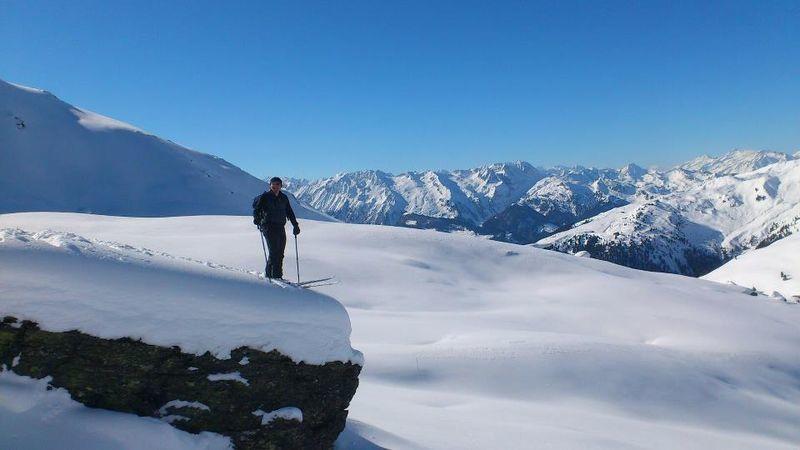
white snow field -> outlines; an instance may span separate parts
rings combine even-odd
[[[800,307],[770,297],[746,295],[741,287],[674,275],[638,271],[597,260],[455,234],[381,226],[305,221],[299,242],[303,280],[335,274],[342,284],[317,289],[343,302],[351,316],[353,346],[363,351],[366,361],[347,427],[337,444],[339,448],[523,449],[532,448],[686,448],[765,449],[797,448],[800,436]],[[77,214],[29,213],[0,215],[0,226],[37,234],[47,229],[79,235],[90,241],[112,241],[192,260],[187,265],[205,266],[197,276],[185,276],[186,285],[236,278],[235,288],[248,293],[245,301],[230,295],[202,296],[203,302],[217,302],[223,316],[228,305],[257,301],[256,289],[263,291],[263,302],[270,303],[274,289],[258,285],[254,274],[264,268],[259,236],[248,217],[119,218]],[[5,255],[0,273],[13,269],[19,284],[32,283],[44,295],[59,288],[46,283],[49,257],[31,258],[23,266]],[[88,289],[100,279],[76,270],[68,284],[82,283]],[[148,320],[176,307],[163,300],[154,313],[141,312]],[[287,277],[294,277],[291,241],[286,260]],[[302,303],[316,298],[290,292],[302,312]],[[122,262],[134,278],[145,267]],[[270,317],[246,317],[245,328]],[[51,250],[53,260],[75,256]],[[126,299],[131,304],[141,300],[142,290]],[[166,263],[155,271],[175,272]],[[16,252],[0,244],[0,254]],[[240,280],[252,276],[253,286]],[[226,319],[209,316],[209,323]]]
[[[16,85],[0,80],[0,203],[0,212],[39,211],[66,211],[133,216],[163,216],[209,214],[248,214],[252,198],[266,188],[266,183],[221,158],[192,150],[145,132],[123,122],[68,104],[47,91]],[[293,205],[298,216],[325,220],[326,216],[295,201]]]
[[[789,302],[800,302],[800,234],[794,234],[777,241],[766,247],[749,251],[727,263],[702,278],[725,283],[733,283],[740,286],[754,288],[768,295],[772,295],[776,292]]]

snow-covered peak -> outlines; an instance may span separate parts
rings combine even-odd
[[[648,173],[647,170],[633,163],[629,163],[620,169],[619,174],[620,178],[628,180],[638,180]]]
[[[23,87],[0,80],[0,193],[0,213],[18,211],[74,211],[104,214],[143,216],[161,216],[207,214],[247,214],[251,212],[252,199],[266,188],[266,184],[223,159],[187,148],[146,133],[131,125],[69,104],[43,90]],[[295,202],[296,211],[300,217],[330,220],[326,216]]]
[[[685,190],[677,191],[648,200],[640,200],[630,205],[608,211],[570,229],[541,240],[538,244],[563,251],[589,250],[595,258],[601,252],[605,259],[635,267],[697,275],[717,267],[727,258],[749,248],[765,244],[800,229],[800,163],[800,159],[771,164],[753,172],[712,177]]]
[[[687,170],[705,172],[711,173],[717,175],[725,175],[752,171],[774,163],[794,159],[794,157],[785,153],[769,151],[741,150],[735,150],[718,157],[711,157],[706,155],[699,157],[679,166],[679,167]]]

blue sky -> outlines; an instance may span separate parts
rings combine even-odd
[[[674,1],[601,2],[597,1],[332,1],[328,2],[80,1],[0,1],[0,78],[49,90],[69,102],[117,118],[190,147],[221,156],[260,177],[274,174],[317,177],[348,170],[377,168],[393,172],[433,168],[465,168],[492,162],[523,159],[538,165],[571,164],[618,166],[631,161],[644,165],[669,165],[703,153],[718,154],[735,147],[795,151],[800,147],[800,2]]]

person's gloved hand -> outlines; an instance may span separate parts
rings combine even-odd
[[[293,233],[295,236],[299,234],[300,234],[300,229],[299,224],[295,224],[293,227]]]

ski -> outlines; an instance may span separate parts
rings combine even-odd
[[[334,279],[333,275],[332,277],[328,277],[319,279],[304,281],[295,284],[297,284],[301,286],[305,286],[305,285],[317,283],[329,281]]]
[[[334,277],[329,277],[321,279],[315,280],[310,280],[299,283],[293,282],[287,280],[281,279],[267,278],[268,282],[277,286],[284,288],[300,288],[307,289],[330,285],[339,284],[339,281],[334,279]]]
[[[328,286],[340,284],[340,281],[336,280],[332,280],[334,281],[316,284],[305,284],[298,286],[300,287],[308,289],[326,286]]]

